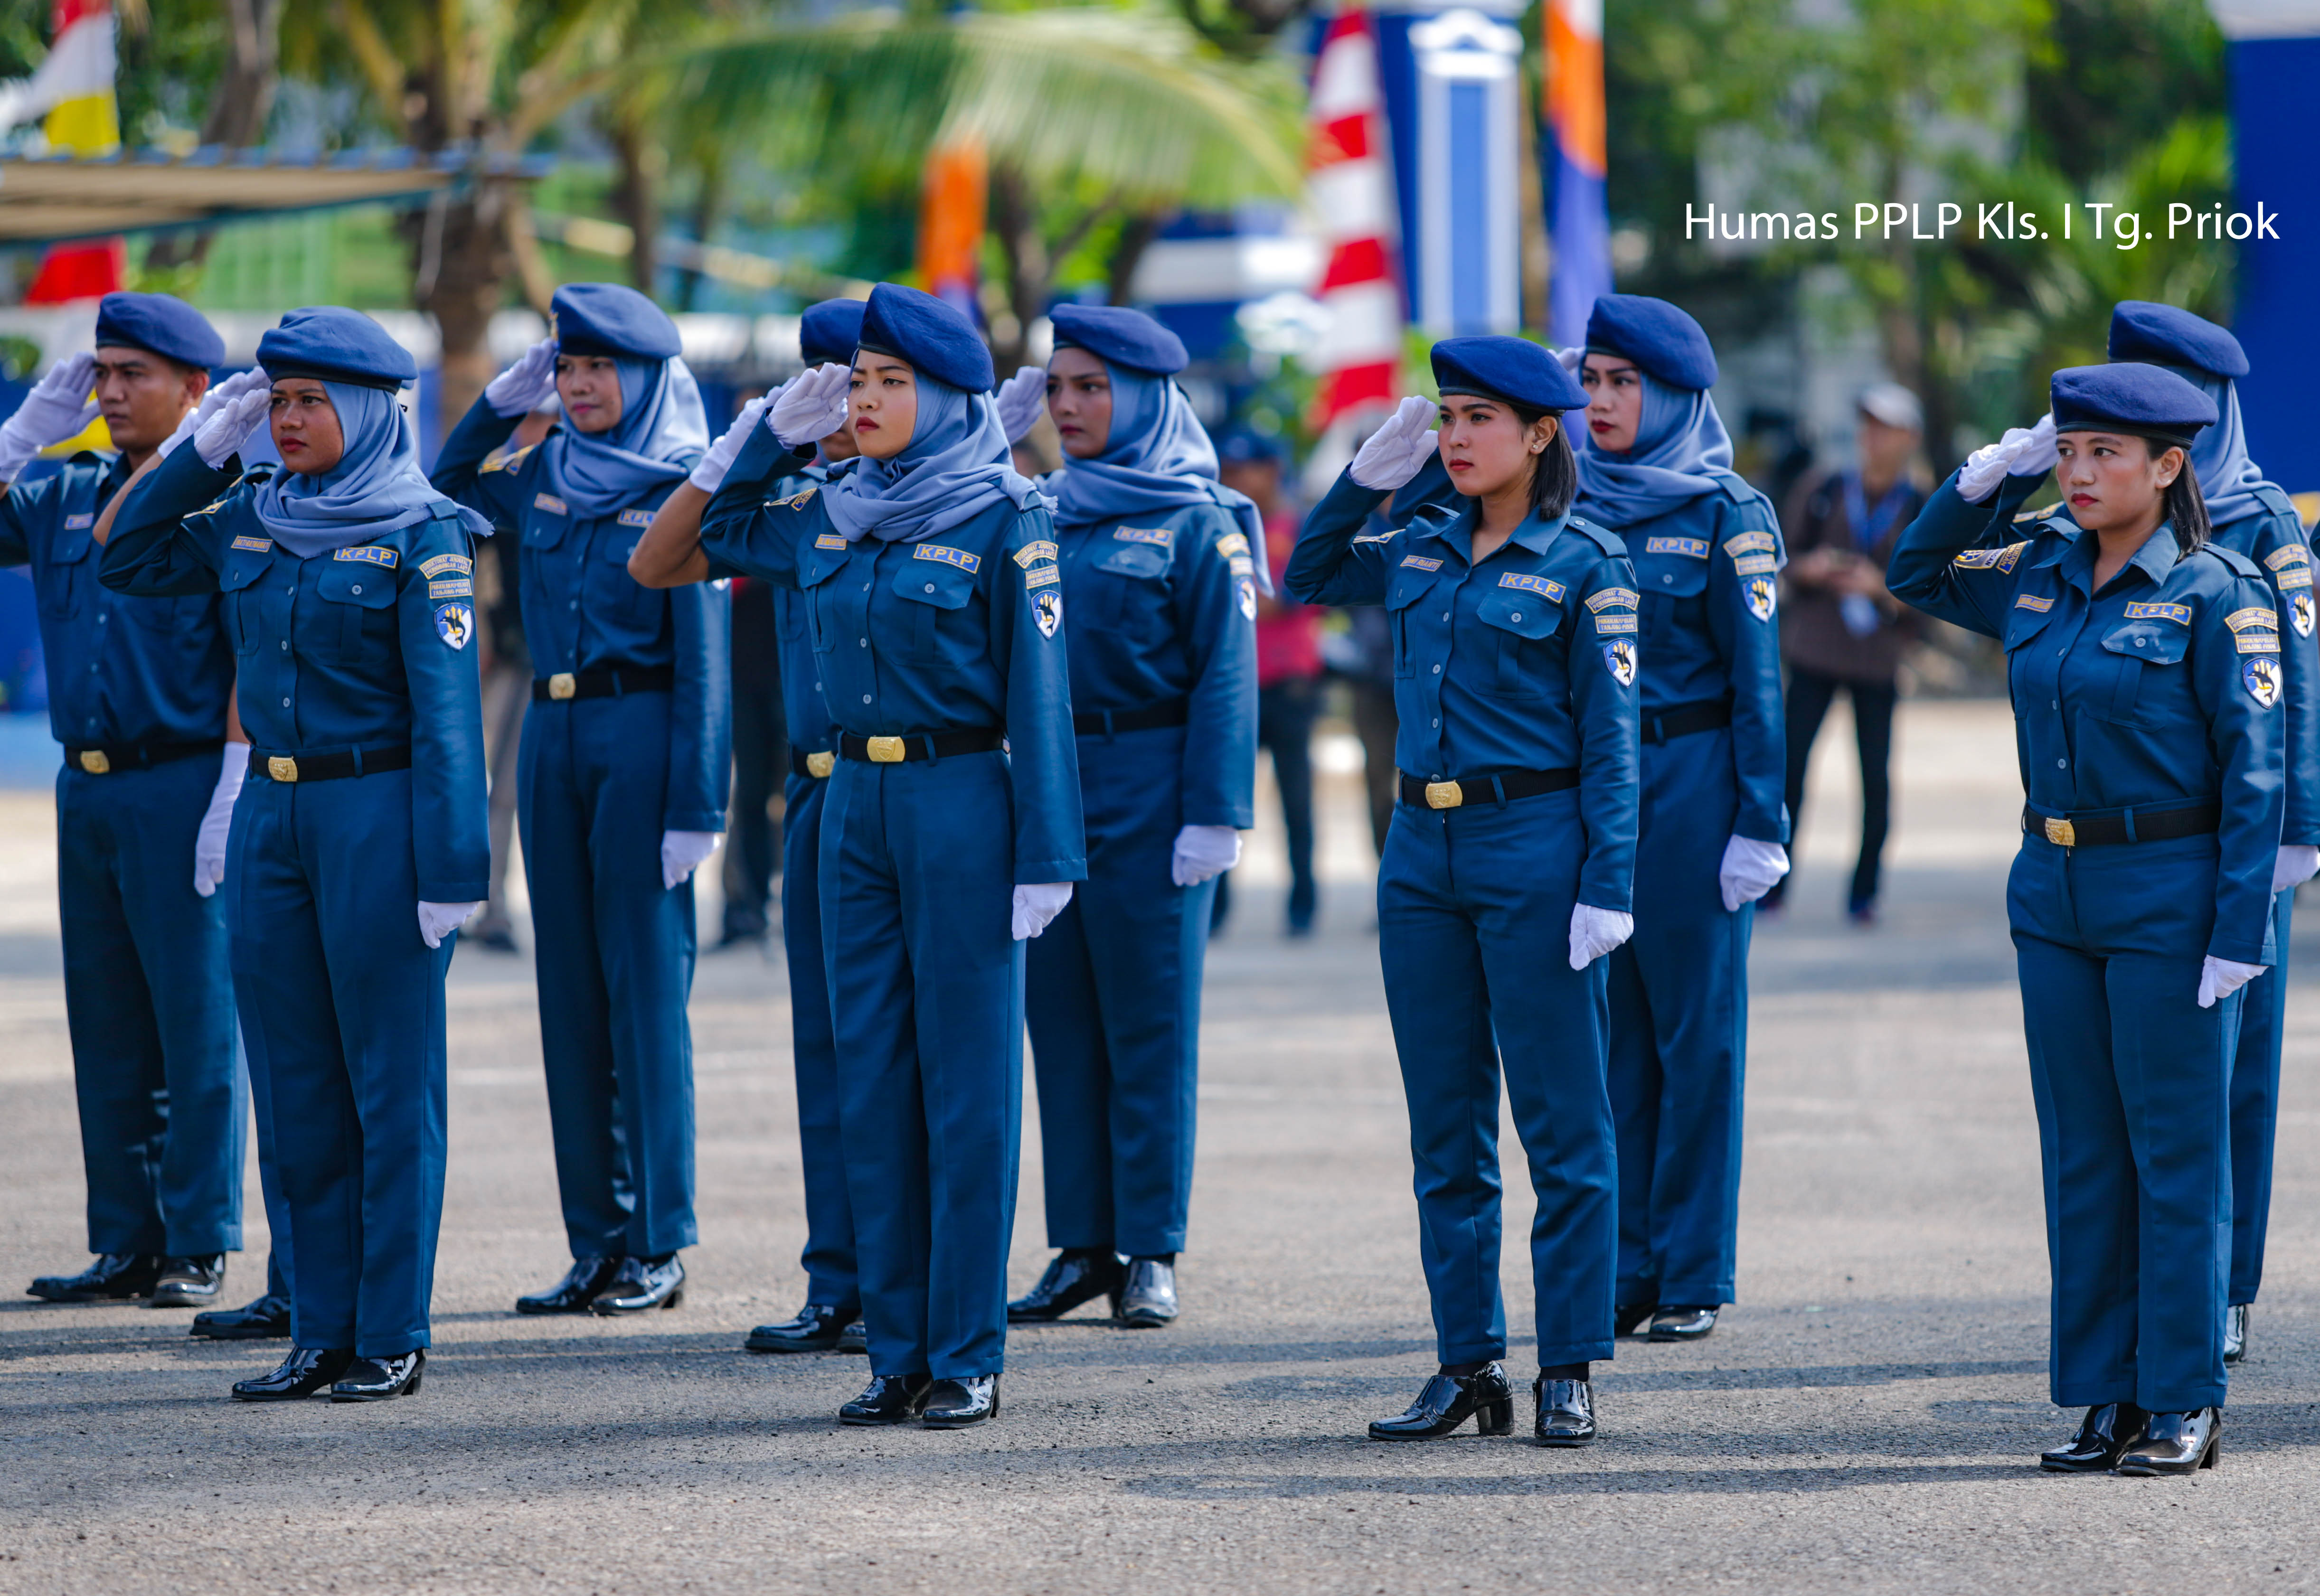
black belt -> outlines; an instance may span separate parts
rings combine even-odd
[[[2221,804],[2212,801],[2184,807],[2057,816],[2042,816],[2025,807],[2022,818],[2023,830],[2064,848],[2169,840],[2217,832],[2221,816]]]
[[[1731,699],[1722,699],[1681,704],[1656,713],[1645,713],[1642,717],[1642,742],[1645,744],[1656,744],[1699,732],[1731,726],[1733,714]]]
[[[799,778],[816,780],[826,779],[833,771],[835,755],[829,751],[806,752],[793,745],[790,750],[790,762],[792,773]]]
[[[1581,774],[1574,767],[1541,771],[1512,771],[1445,781],[1429,782],[1398,772],[1401,802],[1444,810],[1484,801],[1505,801],[1572,789],[1580,785]]]
[[[1086,711],[1074,715],[1074,729],[1077,735],[1104,735],[1183,726],[1189,721],[1189,699],[1181,698],[1133,709],[1118,711]]]
[[[70,768],[94,775],[147,767],[221,752],[224,738],[185,742],[151,742],[140,744],[66,746],[66,762]]]
[[[673,666],[651,667],[608,667],[575,672],[561,672],[534,680],[531,695],[534,701],[562,700],[618,696],[627,693],[673,690],[676,676]]]
[[[249,774],[278,782],[295,783],[336,780],[409,769],[412,763],[412,748],[407,744],[291,755],[269,755],[253,746],[249,757]]]
[[[919,733],[903,735],[864,737],[841,733],[838,752],[842,758],[857,762],[888,763],[939,759],[1001,749],[1005,735],[998,728],[970,728],[940,733]]]

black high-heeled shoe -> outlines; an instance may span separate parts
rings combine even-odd
[[[2107,1472],[2117,1463],[2123,1452],[2143,1438],[2148,1415],[2134,1403],[2107,1403],[2089,1408],[2076,1436],[2063,1447],[2041,1453],[2040,1468],[2048,1472],[2078,1473]]]
[[[249,1402],[286,1401],[308,1398],[339,1379],[356,1360],[351,1348],[313,1348],[293,1347],[282,1363],[268,1375],[235,1383],[231,1389],[234,1399]]]
[[[1371,1422],[1367,1429],[1371,1438],[1387,1441],[1408,1441],[1436,1438],[1453,1434],[1471,1417],[1476,1420],[1479,1435],[1501,1436],[1510,1433],[1514,1416],[1511,1384],[1500,1363],[1492,1360],[1470,1376],[1439,1373],[1428,1380],[1409,1407],[1398,1417]]]
[[[384,1401],[404,1395],[416,1395],[420,1389],[426,1358],[424,1349],[417,1349],[389,1357],[356,1359],[343,1376],[331,1387],[333,1402],[360,1402]]]
[[[2151,1414],[2143,1437],[2124,1451],[2112,1471],[2121,1475],[2143,1476],[2186,1474],[2216,1467],[2220,1456],[2221,1409],[2211,1407],[2194,1411]]]

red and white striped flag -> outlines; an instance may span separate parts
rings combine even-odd
[[[1320,379],[1311,423],[1321,431],[1341,418],[1396,401],[1405,312],[1397,264],[1395,205],[1389,149],[1383,126],[1375,37],[1366,8],[1350,3],[1329,23],[1317,57],[1309,105],[1309,204],[1330,254],[1317,296],[1329,313],[1329,326],[1313,359]]]

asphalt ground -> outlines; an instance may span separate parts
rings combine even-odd
[[[1905,708],[1895,863],[1881,924],[1863,932],[1840,916],[1852,824],[1843,724],[1825,738],[1790,910],[1758,931],[1739,1303],[1704,1345],[1623,1343],[1597,1377],[1604,1438],[1586,1451],[1542,1451],[1517,1437],[1389,1447],[1364,1439],[1366,1420],[1399,1411],[1432,1367],[1400,1093],[1370,930],[1365,830],[1343,773],[1326,780],[1324,918],[1311,941],[1281,941],[1278,835],[1256,838],[1235,920],[1211,955],[1199,1175],[1178,1326],[1135,1333],[1085,1319],[1013,1335],[1001,1420],[970,1432],[839,1429],[832,1414],[866,1375],[860,1358],[749,1357],[741,1336],[801,1300],[802,1217],[781,967],[748,951],[704,957],[695,998],[702,1239],[683,1308],[635,1320],[517,1319],[510,1301],[562,1267],[528,963],[464,950],[451,976],[451,1161],[432,1357],[421,1396],[379,1406],[237,1406],[229,1382],[269,1366],[280,1345],[193,1341],[181,1312],[0,1303],[0,1591],[1821,1591],[2294,1590],[2320,1586],[2320,1285],[2313,1202],[2320,1172],[2313,932],[2300,940],[2268,1281],[2228,1413],[2221,1469],[2183,1480],[2044,1477],[2033,1460],[2075,1422],[2045,1402],[2045,1268],[2035,1134],[2000,889],[2020,796],[2002,707],[1931,703]],[[20,789],[0,805],[0,1283],[79,1266],[82,1190],[58,967],[48,799]],[[1028,1125],[1013,1277],[1027,1286],[1044,1265],[1036,1123]],[[236,1302],[259,1290],[264,1231],[251,1175],[252,1237],[228,1288]],[[1522,1330],[1530,1289],[1518,1242],[1505,1260],[1512,1322]],[[1527,1186],[1509,1181],[1508,1235],[1526,1233]],[[1526,1330],[1509,1360],[1518,1381],[1535,1369]]]

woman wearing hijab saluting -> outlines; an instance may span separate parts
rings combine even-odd
[[[1709,1335],[1734,1287],[1752,904],[1787,871],[1783,721],[1775,599],[1781,549],[1773,506],[1730,469],[1732,447],[1708,391],[1717,377],[1714,353],[1698,322],[1672,304],[1636,295],[1605,295],[1594,304],[1580,376],[1589,398],[1575,512],[1620,534],[1635,564],[1641,601],[1642,787],[1636,873],[1636,936],[1611,957],[1609,1082],[1619,1128],[1620,1246],[1618,1322],[1623,1335],[1650,1317],[1652,1340],[1692,1340]]]
[[[676,516],[660,518],[630,562],[639,582],[666,587],[736,572],[803,591],[823,691],[840,735],[821,827],[821,905],[841,1091],[841,1130],[873,1380],[839,1414],[844,1422],[959,1428],[996,1415],[1006,1329],[1005,1281],[1020,1131],[1023,966],[1019,947],[1063,909],[1085,867],[1053,527],[1037,486],[1014,472],[990,391],[992,366],[980,336],[956,311],[920,291],[882,284],[869,296],[854,367],[818,366],[727,435],[739,446],[695,537]],[[832,467],[828,481],[769,503],[766,485],[795,468],[792,449],[826,437],[847,419],[847,393],[858,459]]]
[[[106,586],[147,596],[222,591],[240,671],[237,701],[251,740],[249,778],[234,807],[224,879],[231,959],[262,1147],[270,1151],[286,1212],[293,1349],[275,1374],[234,1385],[243,1400],[304,1398],[327,1386],[336,1401],[377,1400],[418,1391],[424,1363],[445,1151],[445,979],[456,931],[485,896],[489,857],[470,549],[490,525],[434,491],[418,467],[415,435],[395,392],[417,377],[411,357],[367,317],[335,307],[293,311],[262,338],[257,353],[272,386],[241,394],[197,428],[191,441],[110,506],[97,528]],[[240,446],[269,416],[284,466],[238,476]]]
[[[1046,392],[1067,463],[1042,483],[1056,496],[1059,589],[1075,622],[1067,635],[1090,873],[1073,902],[1028,952],[1028,1015],[1038,1076],[1049,1243],[1062,1250],[1031,1294],[1008,1305],[1010,1321],[1047,1321],[1101,1295],[1128,1326],[1164,1326],[1178,1315],[1174,1262],[1183,1244],[1192,1176],[1201,974],[1217,875],[1238,861],[1238,829],[1252,825],[1255,720],[1254,620],[1257,589],[1271,590],[1255,505],[1216,482],[1216,451],[1172,377],[1188,359],[1177,337],[1143,313],[1116,307],[1058,305]]]
[[[516,1302],[519,1313],[630,1312],[678,1305],[684,1276],[678,1249],[694,1244],[694,1121],[687,999],[697,951],[692,872],[714,849],[723,821],[730,750],[730,609],[720,592],[698,587],[664,595],[630,579],[626,562],[656,510],[707,448],[705,417],[673,321],[644,295],[620,284],[585,284],[560,287],[552,300],[556,331],[492,383],[446,443],[433,477],[438,487],[520,534],[519,565],[526,645],[538,671],[519,757],[519,821],[532,900],[540,1017],[562,1213],[574,1263],[560,1282]],[[562,400],[563,421],[539,445],[490,460],[524,416],[552,393]]]

